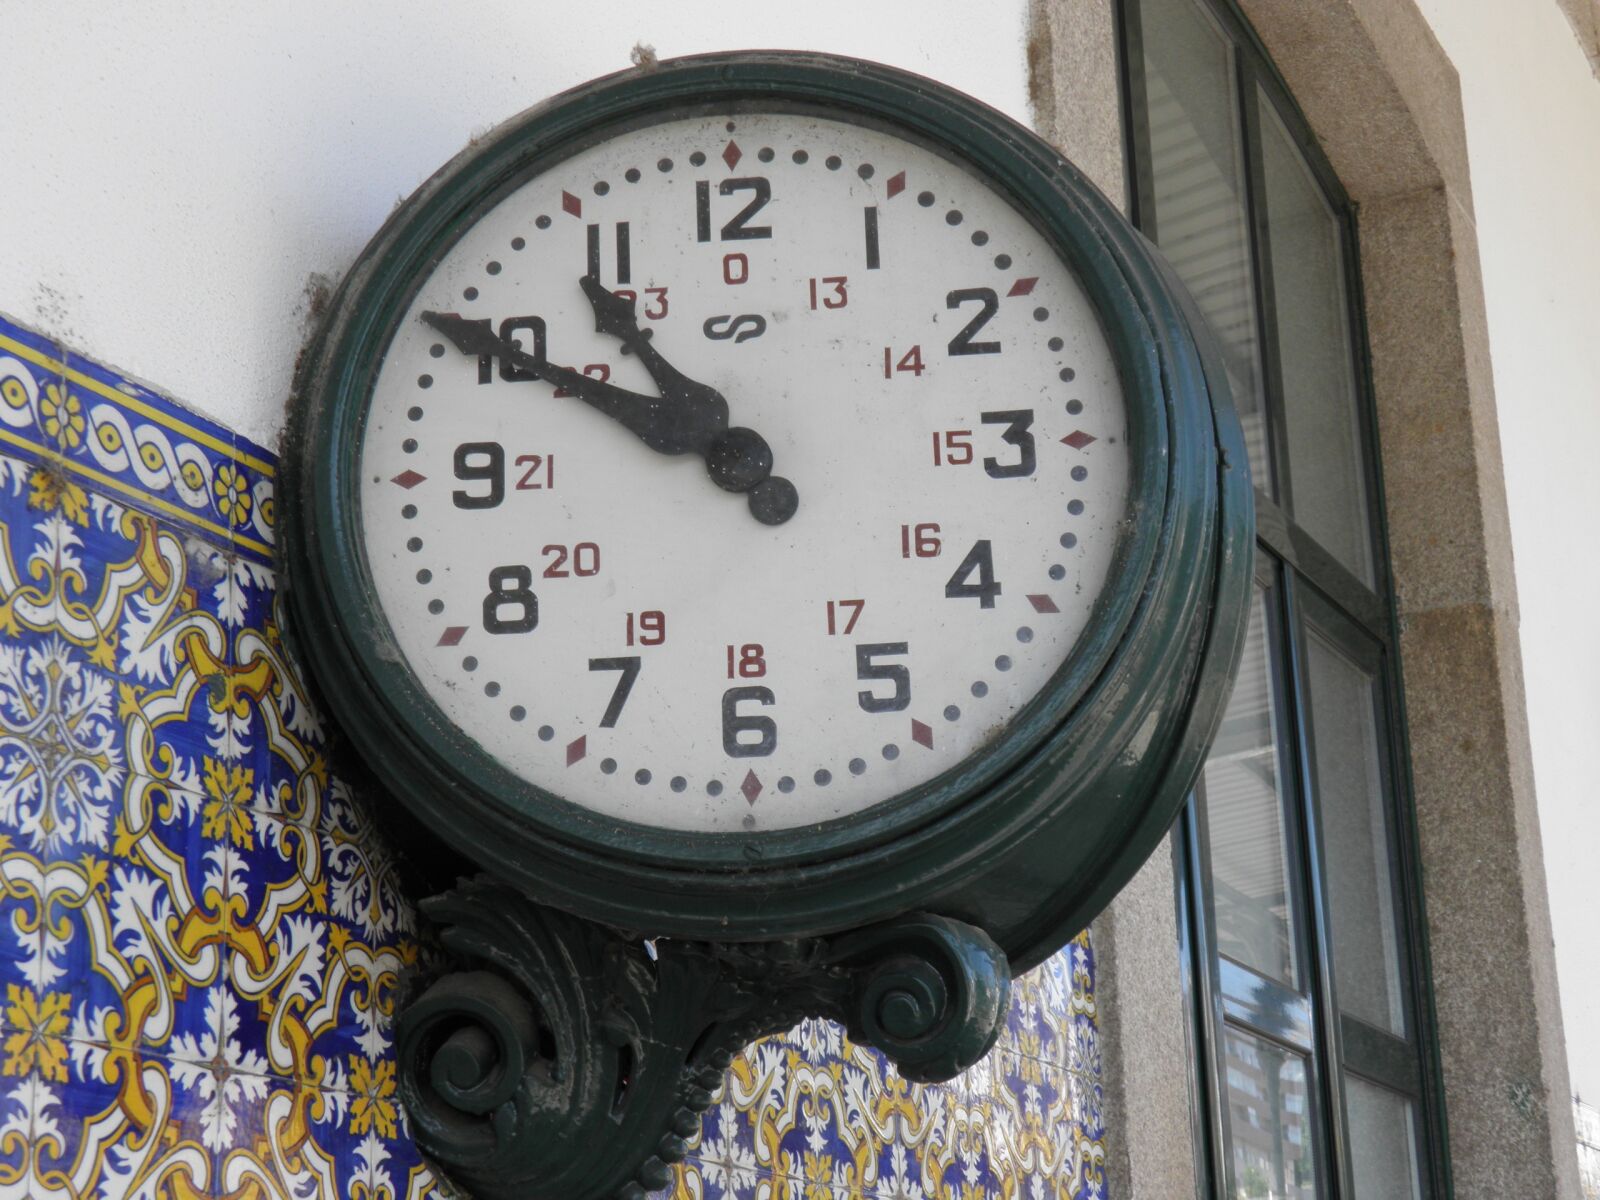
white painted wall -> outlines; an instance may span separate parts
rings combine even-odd
[[[1572,1085],[1584,1097],[1600,1101],[1600,894],[1595,883],[1600,864],[1600,540],[1600,215],[1600,86],[1555,0],[1418,0],[1442,44],[1460,72],[1516,565],[1530,728]]]
[[[807,0],[803,3],[612,0],[464,0],[398,4],[390,0],[301,0],[247,6],[163,2],[117,6],[81,0],[28,4],[1,1],[5,48],[0,121],[0,311],[126,372],[259,442],[274,443],[305,326],[308,279],[315,273],[339,278],[394,205],[478,133],[564,88],[629,66],[630,49],[642,40],[663,57],[721,49],[802,48],[857,55],[937,77],[1026,121],[1025,0]]]

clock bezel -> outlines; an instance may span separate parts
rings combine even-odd
[[[1131,832],[1114,848],[1073,830],[1143,830],[1176,812],[1170,785],[1136,801],[1126,791],[1140,772],[1116,761],[1144,724],[1178,719],[1194,686],[1216,674],[1208,620],[1221,581],[1212,562],[1221,499],[1214,458],[1220,433],[1197,439],[1182,418],[1212,426],[1216,380],[1200,359],[1181,296],[1112,206],[1045,143],[968,96],[896,69],[814,53],[705,55],[605,78],[563,94],[509,122],[456,157],[394,213],[347,276],[303,368],[285,459],[284,542],[294,631],[342,725],[382,782],[440,837],[549,904],[645,932],[735,939],[822,932],[886,918],[942,893],[977,911],[997,878],[1022,860],[1022,842],[1045,838],[1067,874],[1124,879],[1148,851]],[[513,775],[437,709],[394,644],[370,578],[360,523],[359,466],[364,420],[387,347],[418,286],[446,250],[509,190],[621,128],[752,105],[811,112],[897,132],[967,167],[1022,212],[1068,265],[1097,311],[1127,396],[1131,477],[1125,530],[1088,626],[1066,661],[993,743],[927,783],[847,817],[798,828],[747,833],[684,832],[608,818]],[[1193,746],[1173,744],[1171,754],[1198,767]],[[1130,683],[1151,695],[1129,698]]]

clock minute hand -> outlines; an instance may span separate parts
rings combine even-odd
[[[708,473],[720,488],[746,494],[752,514],[765,524],[780,524],[792,517],[798,506],[798,493],[788,479],[771,475],[773,459],[769,445],[757,431],[741,426],[729,427],[729,405],[717,389],[684,376],[655,349],[648,333],[640,330],[633,303],[604,288],[595,276],[586,274],[578,280],[594,311],[596,331],[618,338],[625,350],[635,352],[661,392],[662,418],[676,434],[704,456]]]
[[[507,338],[496,336],[487,322],[462,317],[458,314],[428,311],[421,314],[421,319],[452,342],[461,353],[471,356],[494,356],[532,375],[565,389],[598,411],[622,424],[653,449],[666,454],[680,454],[697,448],[693,445],[673,443],[668,424],[662,420],[660,399],[618,387],[523,351]]]

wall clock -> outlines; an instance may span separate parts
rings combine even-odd
[[[1034,964],[1083,927],[1159,841],[1202,760],[1237,658],[1249,581],[1251,492],[1223,376],[1187,299],[1149,246],[1055,151],[1003,116],[934,82],[872,64],[809,53],[698,56],[605,79],[553,99],[470,146],[393,214],[347,277],[303,371],[291,437],[285,537],[295,633],[348,735],[397,801],[486,873],[431,906],[460,949],[497,972],[442,980],[408,1013],[409,1101],[434,1152],[473,1160],[479,1189],[559,1175],[530,1133],[518,1143],[489,1118],[532,1086],[543,1028],[585,1044],[584,1020],[614,1023],[592,1074],[646,1094],[648,1046],[682,1040],[657,1102],[634,1100],[639,1130],[687,1112],[726,1048],[803,1011],[833,1012],[925,1078],[957,1071],[988,1047],[1011,970]],[[677,1148],[652,1132],[647,1156],[591,1194],[652,1185]],[[581,1128],[583,1098],[571,1095],[559,1129]]]

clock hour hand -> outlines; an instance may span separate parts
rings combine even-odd
[[[773,460],[769,445],[757,431],[741,426],[729,427],[729,403],[716,389],[688,378],[671,365],[655,348],[648,332],[640,330],[632,302],[608,290],[591,274],[578,280],[594,311],[597,332],[617,337],[625,350],[636,353],[659,390],[664,411],[662,417],[686,437],[698,440],[694,448],[704,456],[711,479],[726,490],[746,493],[752,513],[765,524],[780,524],[792,517],[798,506],[798,493],[789,480],[771,475]]]

